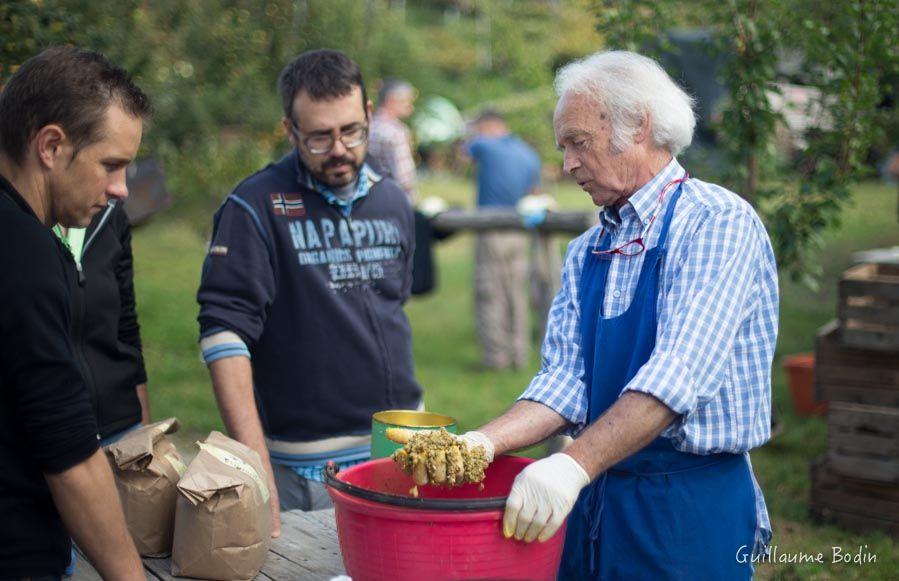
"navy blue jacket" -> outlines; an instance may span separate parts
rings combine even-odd
[[[410,324],[402,308],[410,293],[414,234],[413,212],[400,186],[388,179],[379,179],[365,197],[356,201],[348,218],[314,188],[295,151],[241,182],[215,215],[210,249],[204,264],[198,297],[201,337],[227,328],[240,336],[250,349],[257,405],[265,434],[272,439],[302,442],[341,435],[364,434],[371,430],[371,413],[385,409],[417,407],[421,399],[421,388],[414,379]]]

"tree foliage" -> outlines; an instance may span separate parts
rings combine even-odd
[[[781,265],[811,285],[818,270],[814,252],[821,230],[835,223],[849,198],[848,187],[867,173],[864,158],[871,147],[887,143],[887,127],[899,132],[896,110],[879,106],[884,99],[896,100],[899,17],[894,0],[850,0],[822,4],[813,0],[389,0],[120,0],[111,4],[89,0],[5,0],[0,3],[0,83],[24,60],[49,44],[72,43],[102,51],[129,70],[153,100],[157,113],[145,138],[144,150],[164,159],[179,207],[195,206],[205,216],[242,174],[285,150],[276,80],[282,66],[302,50],[326,47],[344,50],[359,62],[373,96],[382,77],[405,77],[425,95],[443,95],[471,114],[488,105],[507,114],[513,129],[534,145],[549,163],[557,162],[551,125],[554,97],[550,86],[556,67],[604,47],[637,50],[657,57],[675,50],[665,33],[672,28],[703,27],[713,34],[712,50],[725,63],[720,75],[728,96],[714,129],[726,171],[716,178],[754,203],[768,225]],[[803,64],[798,81],[819,91],[816,106],[824,112],[809,131],[807,148],[788,161],[775,148],[784,118],[775,103],[780,60],[787,54],[800,54]]]
[[[893,0],[853,0],[822,4],[808,0],[697,0],[692,2],[624,0],[597,3],[598,25],[612,47],[666,49],[650,41],[664,34],[663,26],[677,24],[707,27],[715,35],[714,49],[728,58],[721,77],[729,95],[717,126],[717,137],[730,162],[725,178],[729,186],[755,204],[767,224],[780,264],[795,278],[814,288],[821,267],[815,257],[822,230],[837,223],[842,208],[850,201],[849,186],[869,173],[864,159],[870,149],[885,142],[884,127],[896,127],[896,108],[877,108],[886,97],[895,98],[895,87],[889,84],[899,69],[899,14]],[[778,62],[788,54],[799,54],[804,64],[800,81],[818,94],[809,106],[818,113],[807,135],[808,145],[791,166],[775,149],[783,116],[771,98],[778,93]]]
[[[555,154],[549,124],[553,100],[548,89],[555,65],[598,49],[600,40],[592,24],[588,0],[436,0],[424,2],[399,2],[387,0],[175,0],[99,2],[94,0],[4,0],[0,5],[0,83],[26,59],[50,44],[75,44],[101,51],[128,70],[151,97],[157,112],[144,139],[144,151],[164,159],[179,209],[192,208],[204,215],[218,203],[236,179],[233,169],[277,156],[287,147],[279,123],[282,112],[276,86],[279,71],[295,54],[312,48],[335,48],[350,54],[359,64],[373,97],[382,78],[399,77],[411,81],[424,96],[441,94],[472,114],[489,102],[505,109],[507,95],[534,95],[512,101],[507,109],[514,128],[551,160]],[[569,31],[560,36],[552,21]]]

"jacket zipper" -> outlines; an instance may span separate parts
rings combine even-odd
[[[363,301],[369,321],[381,351],[382,363],[384,369],[387,392],[387,400],[388,406],[392,407],[396,406],[394,391],[392,371],[388,349],[372,306],[371,301],[369,285],[361,285]],[[346,221],[352,237],[353,233],[353,220],[352,215],[371,193],[369,189],[369,194],[351,204],[349,213],[345,215],[336,208],[341,217]],[[360,268],[360,272],[362,266],[354,257],[354,261]]]
[[[72,290],[74,301],[74,307],[72,311],[72,335],[71,340],[73,352],[76,358],[83,377],[87,385],[91,399],[93,400],[93,407],[99,428],[100,408],[99,403],[99,399],[96,395],[96,387],[92,373],[88,365],[83,349],[83,334],[85,303],[84,294],[84,284],[80,283],[75,285]],[[76,270],[81,273],[81,271],[76,262]]]
[[[94,241],[97,236],[109,219],[111,214],[114,209],[116,204],[116,200],[110,200],[106,209],[97,227],[86,241],[82,248],[80,260],[76,260],[75,263],[78,279],[78,285],[82,288],[86,283],[86,276],[83,270],[82,263],[87,251]]]
[[[74,260],[77,276],[77,284],[73,291],[74,302],[77,308],[73,309],[72,334],[72,347],[77,359],[86,383],[88,384],[89,394],[93,402],[93,407],[99,431],[101,419],[100,397],[96,392],[96,384],[83,350],[84,315],[86,307],[85,291],[86,279],[82,264],[87,251],[94,241],[101,230],[108,221],[115,206],[115,200],[111,200],[97,227],[85,243],[81,252],[81,260]]]
[[[101,230],[108,221],[116,205],[117,201],[115,200],[110,200],[106,209],[97,227],[85,243],[81,253],[83,259],[87,251],[94,241]]]

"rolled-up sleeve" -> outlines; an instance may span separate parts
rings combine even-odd
[[[548,406],[572,424],[570,433],[577,433],[585,427],[587,416],[586,392],[584,381],[584,364],[580,346],[580,310],[578,294],[578,285],[588,238],[583,235],[569,244],[562,272],[560,289],[553,301],[548,316],[546,336],[543,344],[541,369],[519,399],[534,401]]]
[[[685,419],[693,412],[714,398],[723,385],[737,335],[757,301],[758,280],[761,272],[766,238],[761,225],[747,207],[738,206],[724,209],[710,215],[700,224],[692,238],[689,251],[680,266],[672,265],[678,272],[666,293],[655,349],[647,362],[623,389],[652,395]]]

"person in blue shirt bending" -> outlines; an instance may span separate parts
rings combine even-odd
[[[519,231],[490,231],[479,233],[476,241],[475,264],[475,308],[477,327],[482,350],[480,368],[487,369],[523,368],[527,363],[529,346],[527,284],[529,235]],[[467,151],[477,165],[477,204],[479,208],[514,208],[521,198],[536,191],[540,181],[540,158],[533,148],[511,133],[502,115],[494,111],[486,111],[474,122],[475,137],[468,143]]]

